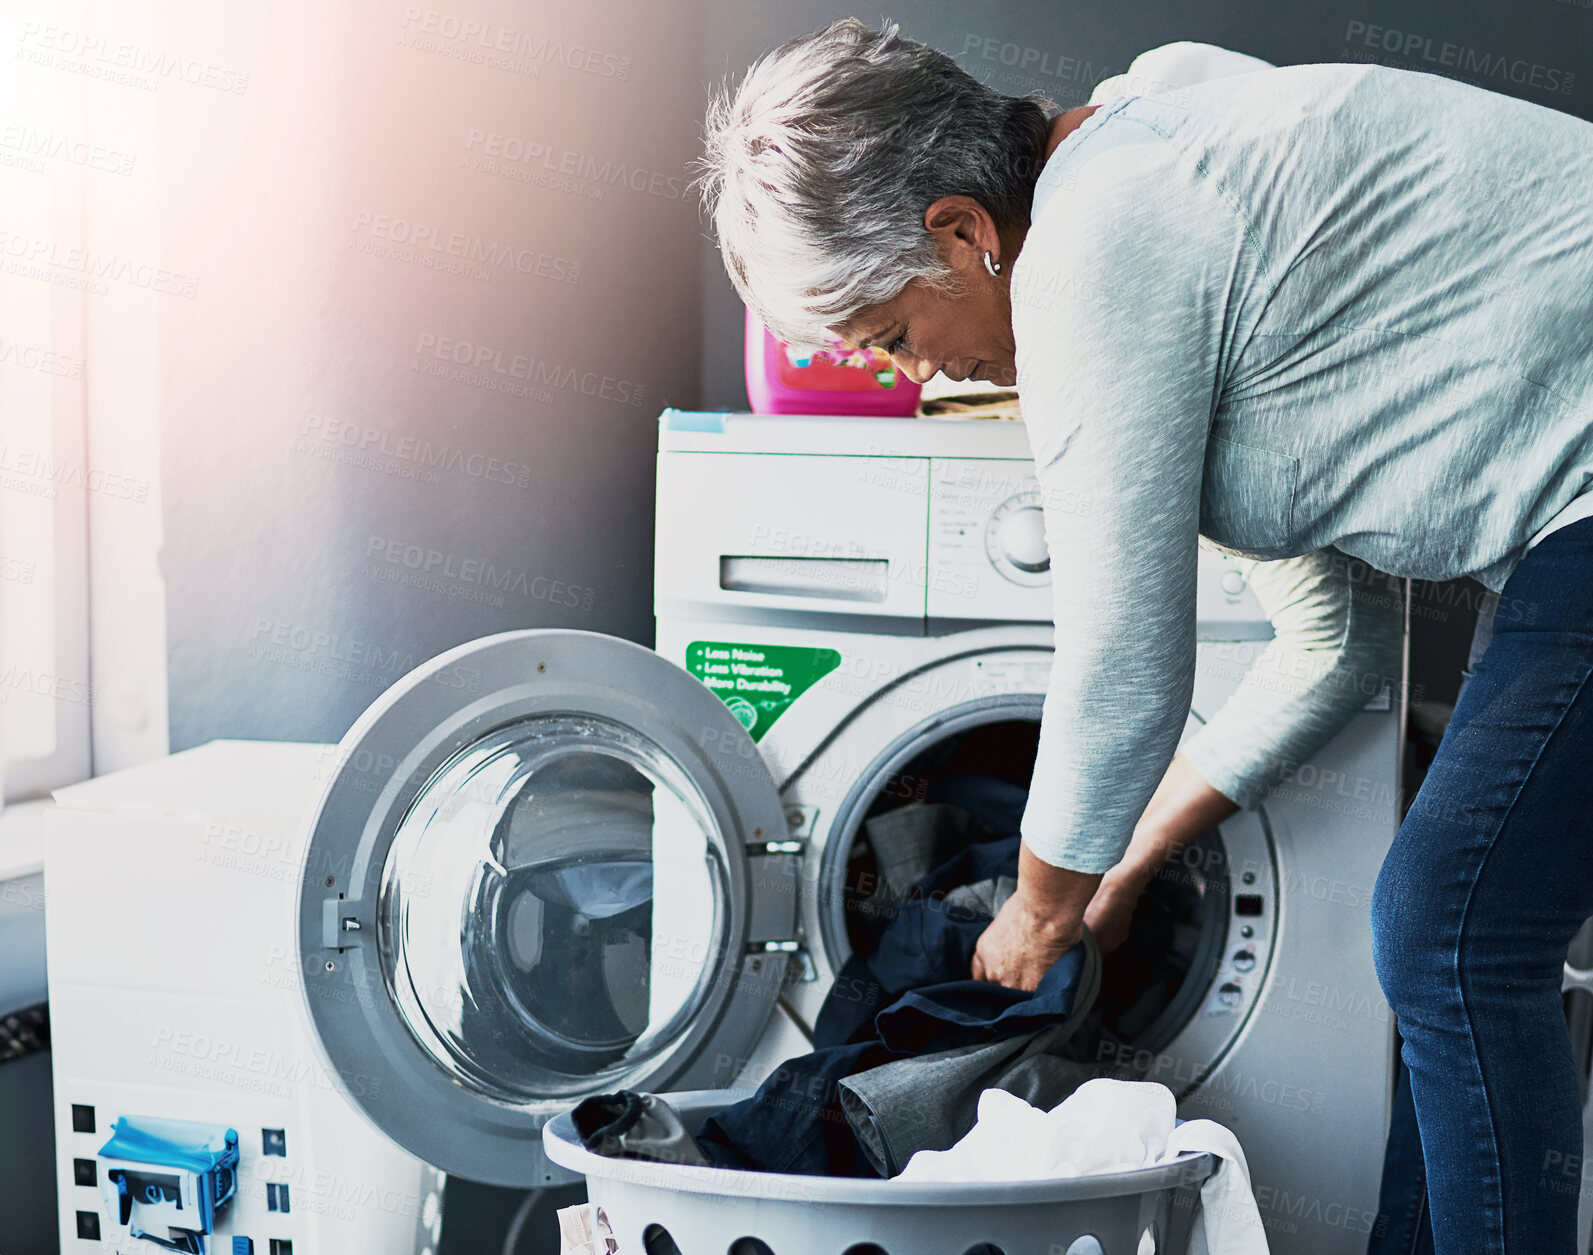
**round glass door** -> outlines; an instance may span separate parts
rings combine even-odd
[[[443,1070],[460,1082],[507,1102],[566,1104],[598,1089],[621,1087],[679,1044],[683,1026],[699,1011],[726,947],[728,881],[725,843],[699,790],[655,743],[612,721],[566,714],[539,718],[490,734],[444,765],[422,789],[398,828],[387,857],[380,888],[379,937],[384,976],[410,1033]]]
[[[743,1058],[755,1047],[781,990],[785,948],[797,934],[794,854],[784,843],[784,809],[758,749],[722,701],[688,673],[640,646],[590,632],[524,631],[474,641],[422,665],[379,698],[343,739],[310,826],[299,882],[297,936],[306,1017],[331,1074],[349,1101],[416,1157],[455,1174],[499,1185],[532,1186],[569,1178],[541,1153],[541,1126],[588,1095],[626,1088],[655,1092],[728,1084],[721,1060]]]

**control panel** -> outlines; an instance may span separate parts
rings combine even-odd
[[[1051,576],[1040,487],[1027,460],[934,458],[930,459],[927,614],[931,620],[1049,622],[1052,615]]]
[[[1026,459],[930,459],[927,582],[927,616],[932,620],[1050,621],[1053,615],[1052,578],[1046,535],[1046,508],[1064,513],[1093,508],[1092,502],[1068,494],[1046,498]],[[1204,641],[1270,640],[1273,630],[1247,580],[1248,560],[1202,548],[1198,557],[1197,638]]]

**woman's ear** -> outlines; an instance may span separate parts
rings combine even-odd
[[[982,258],[987,251],[999,256],[1001,248],[999,234],[991,216],[977,200],[962,194],[939,198],[926,208],[924,219],[925,228],[936,238],[941,257],[954,269],[967,265],[982,266]]]

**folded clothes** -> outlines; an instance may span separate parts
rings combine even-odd
[[[616,1093],[588,1098],[575,1108],[571,1117],[585,1149],[600,1155],[706,1167],[710,1161],[702,1154],[673,1108],[657,1096],[621,1091]]]
[[[1211,1152],[1222,1160],[1218,1171],[1202,1185],[1200,1218],[1190,1244],[1191,1255],[1267,1255],[1268,1248],[1243,1152],[1232,1132],[1208,1119],[1177,1124],[1175,1096],[1164,1085],[1097,1078],[1081,1085],[1073,1095],[1049,1112],[1000,1089],[989,1089],[979,1096],[977,1121],[967,1135],[946,1151],[925,1151],[913,1156],[896,1180],[913,1183],[1056,1179],[1128,1170],[1171,1161],[1185,1153]]]

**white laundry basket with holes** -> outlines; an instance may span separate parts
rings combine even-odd
[[[605,1212],[622,1255],[1185,1255],[1200,1186],[1220,1165],[1213,1154],[1193,1154],[1149,1168],[1052,1181],[911,1184],[708,1168],[602,1157],[584,1149],[568,1113],[544,1126],[544,1144],[549,1158],[586,1176],[589,1199]],[[720,1090],[665,1095],[691,1130],[704,1118],[747,1094]]]

